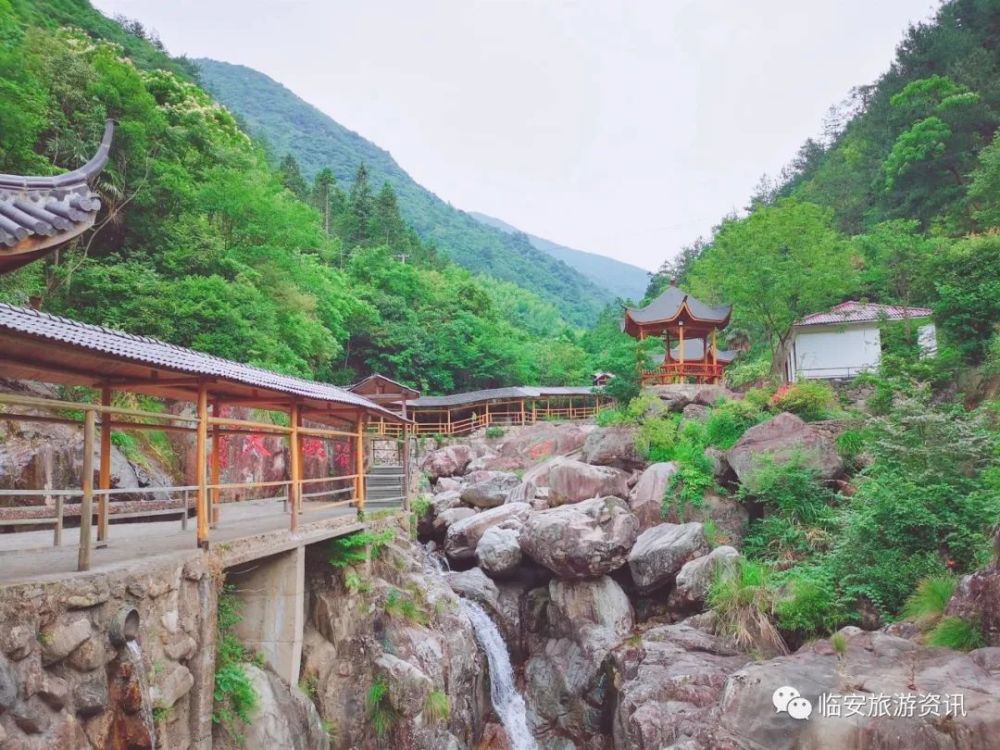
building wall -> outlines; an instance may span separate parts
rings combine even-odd
[[[880,332],[877,323],[863,326],[848,327],[813,327],[795,332],[787,357],[786,364],[789,380],[811,379],[832,379],[853,377],[861,372],[877,368],[880,362],[881,348]]]

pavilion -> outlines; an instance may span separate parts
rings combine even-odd
[[[658,365],[656,369],[642,371],[642,385],[691,382],[700,383],[720,383],[725,367],[735,359],[736,352],[718,349],[718,333],[728,325],[732,310],[731,305],[711,306],[683,291],[673,283],[648,305],[640,308],[626,308],[622,326],[625,333],[641,341],[653,336],[663,338],[664,352],[653,359]]]

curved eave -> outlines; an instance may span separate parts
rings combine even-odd
[[[113,120],[107,119],[102,139],[96,153],[86,164],[72,171],[58,175],[50,176],[27,176],[4,174],[0,174],[0,188],[19,189],[42,188],[69,188],[90,182],[95,176],[101,172],[109,157],[115,124]]]
[[[714,329],[721,330],[729,324],[732,310],[731,306],[727,308],[726,314],[721,318],[714,319],[708,318],[700,318],[693,313],[685,300],[675,314],[669,318],[641,322],[634,319],[631,314],[634,310],[626,309],[623,325],[623,330],[630,335],[636,337],[642,329],[655,334],[667,329],[679,328],[681,324],[693,328],[704,327],[709,330]]]

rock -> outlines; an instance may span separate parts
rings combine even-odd
[[[653,463],[642,472],[637,482],[629,494],[629,506],[638,519],[641,532],[662,522],[663,500],[672,478],[678,468],[676,463],[672,462]]]
[[[19,729],[26,734],[30,735],[44,733],[51,724],[50,712],[43,702],[37,697],[33,696],[15,706],[10,712],[12,718]]]
[[[460,520],[450,525],[445,538],[445,550],[449,557],[456,559],[473,559],[480,539],[488,528],[504,524],[518,525],[524,522],[530,511],[530,506],[524,503],[509,503]]]
[[[448,584],[458,595],[476,602],[489,612],[497,612],[499,591],[495,583],[478,568],[472,568],[466,571],[445,573],[445,579]]]
[[[570,453],[581,448],[590,432],[586,427],[576,424],[555,424],[542,422],[515,433],[506,439],[498,448],[500,456],[515,464],[510,468],[525,468],[545,459],[558,455]]]
[[[560,577],[569,579],[590,578],[607,574],[623,565],[638,533],[638,521],[622,500],[614,497],[603,497],[531,513],[524,525],[520,536],[522,552]]]
[[[536,497],[537,491],[535,484],[531,481],[521,481],[509,494],[506,501],[510,503],[519,502],[532,503]]]
[[[945,614],[979,622],[986,641],[992,646],[1000,646],[1000,564],[995,563],[989,567],[961,578],[952,597],[947,606]]]
[[[644,388],[644,392],[658,396],[673,411],[680,412],[688,405],[693,403],[711,407],[721,399],[731,400],[737,398],[736,394],[722,386],[716,385],[682,384],[669,384]]]
[[[33,652],[37,639],[34,628],[25,624],[19,624],[4,629],[0,634],[0,650],[14,661],[18,661],[25,658]]]
[[[715,736],[719,717],[718,703],[729,675],[747,663],[748,658],[735,652],[724,640],[682,624],[656,626],[642,633],[640,643],[628,641],[615,648],[610,657],[612,678],[618,686],[612,725],[614,747],[638,750],[736,750],[736,745],[718,741]],[[760,711],[774,711],[768,695],[768,704],[759,706]],[[771,750],[766,744],[752,747]]]
[[[484,532],[477,545],[475,554],[477,562],[482,569],[491,575],[502,576],[513,571],[520,563],[522,556],[519,540],[519,535],[516,530],[497,527],[491,527]]]
[[[439,494],[452,491],[459,493],[463,486],[463,482],[460,479],[452,477],[440,477],[434,485],[435,494]]]
[[[164,643],[164,652],[167,657],[174,661],[185,661],[193,656],[197,649],[197,642],[191,637],[186,635],[182,635]]]
[[[471,449],[468,445],[460,444],[453,444],[427,453],[420,462],[419,468],[433,481],[443,477],[450,477],[462,474],[474,457]]]
[[[458,490],[448,490],[434,495],[431,501],[431,506],[435,516],[453,508],[459,507],[461,503],[461,492]]]
[[[295,750],[328,750],[330,746],[329,738],[314,704],[296,687],[290,688],[274,674],[251,664],[244,667],[258,697],[258,704],[249,725],[241,728],[244,739],[240,745],[247,748],[263,748]]]
[[[414,665],[391,654],[384,654],[376,660],[376,666],[381,674],[386,678],[389,702],[403,717],[413,717],[423,711],[427,698],[433,687],[430,678]]]
[[[52,625],[42,630],[39,639],[41,643],[42,659],[43,666],[48,666],[64,658],[91,636],[92,630],[90,621],[85,617],[79,617],[68,622],[60,622]]]
[[[10,664],[4,659],[0,657],[0,711],[10,708],[16,704],[18,693],[18,683],[16,674]]]
[[[735,571],[739,558],[739,552],[732,546],[718,546],[706,555],[686,562],[677,574],[674,588],[670,594],[668,602],[671,607],[682,609],[694,607],[703,603],[709,588],[717,575],[731,574]]]
[[[458,522],[471,517],[477,515],[477,510],[467,507],[456,507],[442,512],[435,517],[431,527],[435,533],[446,532],[451,526]]]
[[[794,414],[783,413],[750,428],[725,455],[726,461],[736,474],[741,483],[746,484],[762,460],[768,459],[778,464],[787,463],[794,455],[801,455],[806,465],[815,468],[822,479],[832,479],[843,472],[844,465],[835,448],[833,441]]]
[[[710,408],[701,404],[691,403],[684,407],[682,411],[682,418],[691,421],[703,422],[707,420],[711,412]]]
[[[76,713],[84,718],[96,715],[104,711],[108,704],[108,682],[106,672],[102,670],[95,670],[76,682],[73,691],[73,700]]]
[[[513,473],[496,472],[490,477],[466,486],[461,493],[461,501],[477,508],[491,508],[504,504],[512,490],[521,484],[521,480]]]
[[[76,670],[82,672],[88,672],[104,666],[107,662],[107,655],[103,640],[91,637],[70,653],[66,660],[68,664]]]
[[[592,432],[587,438],[582,450],[583,460],[588,464],[604,466],[611,466],[627,469],[635,468],[645,463],[638,453],[635,444],[637,428],[629,426],[614,426],[616,427],[600,428]]]
[[[69,685],[66,680],[52,675],[47,675],[44,679],[36,694],[50,708],[55,711],[61,711],[66,704],[69,694]]]
[[[943,747],[968,749],[994,746],[1000,733],[1000,678],[983,667],[975,652],[966,654],[946,649],[921,647],[909,641],[881,633],[842,629],[847,648],[841,656],[826,639],[803,647],[791,655],[749,665],[730,676],[721,698],[718,735],[742,747],[766,747],[773,750],[855,748],[863,750],[902,748],[909,750],[937,750]],[[809,720],[798,720],[769,708],[773,691],[783,685],[793,686],[814,708]],[[915,711],[900,718],[867,711],[872,696],[917,695]],[[835,693],[842,697],[837,701],[843,709],[845,695],[858,696],[865,709],[849,718],[822,715],[819,695]],[[963,710],[950,712],[935,699],[929,712],[921,712],[922,696],[962,695]]]
[[[172,707],[179,699],[190,691],[194,684],[194,678],[190,671],[182,665],[176,664],[173,669],[164,676],[156,680],[150,689],[150,699],[153,705],[166,709]]]
[[[701,504],[696,506],[689,504],[682,508],[669,504],[664,520],[670,523],[703,522],[710,519],[715,523],[717,534],[714,543],[739,547],[746,532],[749,521],[748,512],[742,503],[709,491],[704,494]]]
[[[628,556],[628,563],[635,583],[640,592],[647,593],[654,590],[667,583],[674,577],[686,562],[709,551],[701,523],[670,524],[663,523],[640,534]]]
[[[704,454],[712,464],[713,478],[721,485],[727,485],[736,480],[736,476],[726,460],[725,452],[717,448],[711,446],[705,449]]]
[[[572,638],[582,644],[599,638],[609,648],[630,634],[634,624],[632,607],[622,587],[607,575],[596,579],[573,581],[554,579],[549,583],[549,597],[551,604],[550,616],[555,634]],[[593,631],[601,631],[597,635]]]
[[[549,471],[547,480],[549,489],[548,501],[551,506],[561,505],[587,499],[612,495],[623,498],[628,495],[627,473],[619,469],[601,466],[595,466],[578,461],[562,458],[554,462]]]

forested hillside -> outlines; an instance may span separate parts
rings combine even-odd
[[[423,240],[431,243],[465,268],[517,284],[559,307],[567,320],[578,325],[591,325],[604,304],[612,300],[614,295],[558,259],[536,249],[526,238],[487,227],[468,214],[455,208],[415,182],[395,161],[389,153],[347,129],[264,74],[246,67],[205,59],[196,60],[206,88],[246,123],[249,133],[266,141],[276,160],[291,153],[309,178],[328,167],[339,182],[349,181],[361,163],[365,165],[376,188],[388,181],[398,195],[401,213]]]
[[[639,267],[605,256],[568,247],[537,236],[526,233],[499,219],[475,211],[469,214],[484,224],[500,229],[509,234],[519,234],[525,236],[535,248],[562,261],[582,273],[593,282],[609,290],[618,298],[635,301],[641,299],[649,282],[649,273]]]
[[[395,191],[356,167],[340,187],[329,169],[306,181],[292,159],[276,169],[231,115],[196,84],[196,72],[185,60],[171,60],[137,22],[115,23],[93,10],[86,1],[0,0],[0,173],[41,174],[76,168],[93,154],[107,116],[118,121],[110,162],[96,185],[104,205],[95,229],[60,253],[0,279],[0,299],[21,304],[38,295],[45,310],[103,324],[290,373],[344,383],[375,369],[432,392],[529,382],[568,383],[586,380],[586,359],[559,311],[524,289],[459,268],[418,236],[401,217]]]
[[[856,87],[846,101],[833,110],[824,139],[809,139],[777,180],[763,180],[745,216],[726,216],[708,241],[697,241],[664,265],[647,292],[653,295],[675,275],[700,296],[734,303],[737,333],[750,336],[764,356],[781,343],[796,318],[852,297],[890,303],[932,305],[944,345],[938,364],[979,363],[991,355],[999,360],[1000,283],[1000,142],[995,135],[1000,117],[1000,3],[990,0],[953,0],[942,5],[934,20],[908,29],[888,72],[873,84]]]

